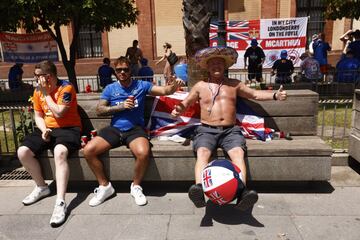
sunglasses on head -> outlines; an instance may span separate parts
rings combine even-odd
[[[115,70],[117,73],[121,73],[122,71],[127,72],[129,72],[130,69],[128,68],[115,68]]]

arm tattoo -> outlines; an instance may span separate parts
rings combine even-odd
[[[115,114],[113,113],[119,112],[125,110],[124,103],[122,102],[121,101],[118,105],[112,106],[107,105],[109,104],[108,101],[104,100],[100,100],[97,107],[96,112],[98,116],[107,116]]]

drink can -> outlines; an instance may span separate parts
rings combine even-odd
[[[84,136],[81,136],[81,144],[82,146],[86,145],[88,141],[88,137],[86,135],[82,135]]]
[[[128,100],[129,99],[134,102],[135,97],[133,95],[129,95],[131,96],[128,96]]]
[[[91,130],[90,135],[91,135],[91,139],[92,139],[97,136],[97,130],[93,129],[95,130]]]

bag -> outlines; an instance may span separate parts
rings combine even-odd
[[[177,64],[175,63],[179,60],[178,59],[177,55],[173,52],[171,52],[171,53],[167,58],[168,61],[171,66]]]

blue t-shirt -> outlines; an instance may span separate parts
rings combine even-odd
[[[144,81],[152,82],[153,80],[154,73],[151,67],[147,66],[143,66],[138,72],[138,76],[140,77],[144,77],[141,79]]]
[[[318,61],[320,65],[327,65],[327,51],[330,51],[331,49],[330,45],[326,42],[322,41],[317,41],[313,44],[314,52],[314,58]]]
[[[115,75],[115,72],[113,68],[106,64],[103,64],[98,70],[99,80],[100,78],[100,84],[103,88],[107,86],[107,85],[112,83],[112,75]]]
[[[8,75],[9,87],[12,90],[16,89],[20,89],[21,87],[21,80],[23,72],[22,68],[20,66],[16,65],[15,65],[11,67]]]
[[[118,105],[120,103],[125,101],[131,95],[135,97],[135,103],[136,107],[115,113],[112,118],[111,123],[112,126],[117,128],[122,131],[126,131],[136,126],[144,127],[144,112],[146,95],[151,91],[153,85],[149,82],[137,80],[133,80],[130,86],[126,88],[122,86],[119,82],[115,82],[105,87],[100,98],[108,101],[110,106]]]
[[[360,61],[355,58],[351,58],[345,57],[338,62],[336,66],[336,82],[353,83],[359,81],[359,75]]]
[[[360,61],[360,40],[358,40],[353,42],[352,42],[348,45],[348,49],[351,49],[353,52],[355,58]]]

